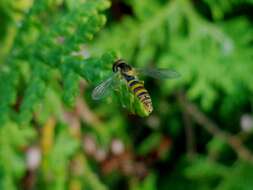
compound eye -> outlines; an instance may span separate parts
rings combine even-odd
[[[114,63],[112,70],[114,71],[112,72],[116,72],[115,73],[119,71],[119,66],[115,64]]]

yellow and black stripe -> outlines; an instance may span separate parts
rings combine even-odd
[[[124,77],[127,82],[129,88],[133,93],[140,101],[144,106],[145,108],[149,113],[153,111],[153,108],[151,98],[147,90],[146,89],[145,90],[144,83],[140,81],[134,76],[128,75],[124,75]]]

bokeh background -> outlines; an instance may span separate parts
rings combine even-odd
[[[251,190],[253,186],[253,61],[253,0],[62,0],[0,0],[0,190],[7,190],[85,190],[127,189],[134,190],[183,190]],[[134,67],[168,68],[177,71],[182,77],[172,80],[157,80],[147,77],[141,77],[153,100],[154,110],[147,118],[132,113],[128,103],[132,100],[131,95],[125,88],[124,82],[119,80],[120,89],[111,89],[108,97],[100,101],[92,101],[91,94],[94,87],[111,75],[113,61],[119,57],[123,58]],[[139,106],[138,102],[133,102],[134,107]]]

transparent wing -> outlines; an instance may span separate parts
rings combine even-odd
[[[138,68],[136,69],[137,73],[138,73],[142,75],[146,75],[157,79],[167,79],[176,78],[180,77],[180,74],[177,72],[173,70],[169,69],[165,69],[149,68]]]
[[[92,92],[92,99],[97,100],[98,100],[105,97],[107,95],[108,95],[109,90],[110,90],[114,83],[116,78],[116,75],[115,74],[113,75],[94,88],[94,90]]]

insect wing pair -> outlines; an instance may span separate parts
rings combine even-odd
[[[153,78],[160,79],[170,79],[179,77],[179,74],[175,71],[167,69],[163,69],[147,68],[136,68],[138,69],[133,69],[136,71],[137,75],[144,75],[149,76]],[[92,93],[92,97],[94,100],[98,100],[105,97],[108,93],[109,90],[113,88],[114,84],[116,84],[118,79],[118,73],[113,73],[112,75],[96,87],[94,89]]]

